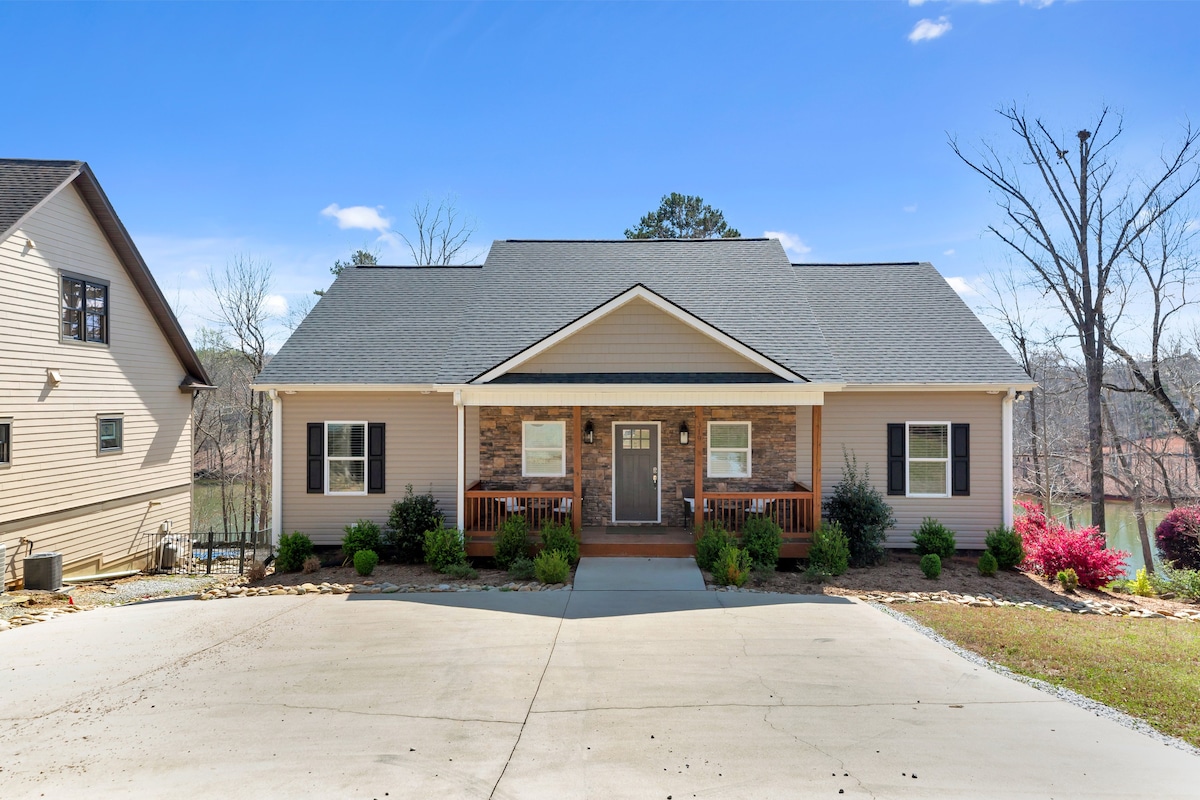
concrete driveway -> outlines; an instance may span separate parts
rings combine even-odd
[[[868,606],[844,600],[687,591],[577,592],[316,596],[148,604],[86,613],[0,635],[0,794],[6,799],[30,797],[644,798],[947,797],[1194,797],[1200,760],[967,662]]]

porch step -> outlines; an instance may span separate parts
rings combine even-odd
[[[660,558],[682,558],[695,556],[695,545],[688,542],[656,542],[652,541],[634,542],[598,542],[584,541],[580,546],[580,556],[601,557],[637,557]]]

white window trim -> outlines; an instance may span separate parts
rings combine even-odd
[[[14,454],[14,447],[13,436],[14,426],[12,417],[0,417],[0,426],[8,426],[8,447],[9,449],[7,461],[0,461],[0,469],[11,467]]]
[[[706,455],[707,478],[719,478],[736,479],[749,478],[753,476],[752,461],[753,437],[752,423],[748,421],[736,420],[721,420],[713,421],[707,421]],[[716,452],[740,452],[745,451],[747,456],[747,470],[746,475],[720,474],[713,471],[712,455],[714,451],[712,444],[712,425],[745,425],[747,429],[747,448],[715,448]]]
[[[97,454],[104,456],[118,454],[124,452],[124,424],[123,413],[105,413],[96,415],[96,440]],[[106,449],[101,446],[101,427],[102,423],[108,421],[116,421],[120,423],[119,428],[119,447]]]
[[[566,452],[565,421],[543,420],[522,420],[522,443],[521,452],[523,477],[564,477],[566,473],[565,458]],[[526,465],[526,431],[529,424],[550,425],[557,426],[560,430],[561,446],[556,448],[546,447],[532,448],[537,451],[550,451],[559,450],[561,454],[560,461],[560,469],[556,472],[529,472]]]
[[[351,421],[335,420],[324,422],[323,460],[324,464],[324,494],[328,496],[367,496],[367,481],[368,423],[364,421]],[[362,457],[330,457],[329,452],[328,429],[330,425],[361,425],[364,430],[364,448]],[[344,461],[363,461],[363,491],[335,491],[331,490],[329,468],[331,460]]]
[[[906,497],[917,498],[949,498],[951,494],[951,459],[952,443],[950,439],[951,435],[951,423],[947,421],[916,421],[905,423],[905,481]],[[946,430],[946,438],[947,446],[945,458],[911,458],[910,431],[912,426],[943,426]],[[915,493],[910,490],[910,466],[912,462],[921,463],[945,463],[946,482],[944,493]]]

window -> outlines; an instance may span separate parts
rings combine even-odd
[[[366,494],[366,422],[327,422],[325,426],[326,438],[326,485],[328,494]]]
[[[64,276],[62,280],[62,339],[101,343],[108,343],[108,287],[104,283]]]
[[[12,422],[12,418],[0,418],[0,467],[9,466],[11,462]]]
[[[98,449],[101,454],[105,453],[120,452],[123,447],[123,418],[115,416],[98,417]]]
[[[522,462],[522,475],[529,477],[556,477],[565,475],[565,422],[523,422]]]
[[[906,444],[907,460],[907,495],[918,497],[946,497],[950,495],[949,479],[950,475],[949,423],[911,423],[907,424]]]
[[[710,422],[708,426],[708,477],[746,478],[751,476],[751,422]]]

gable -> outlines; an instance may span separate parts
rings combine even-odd
[[[512,373],[739,373],[764,373],[768,371],[702,332],[640,298],[626,303],[513,369]]]

